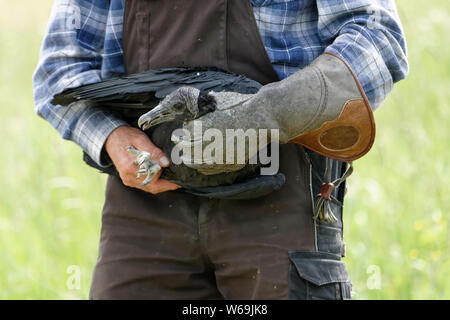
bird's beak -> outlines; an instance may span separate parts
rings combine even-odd
[[[175,119],[174,115],[170,114],[172,113],[163,109],[166,109],[160,104],[153,109],[147,113],[143,115],[138,119],[138,123],[139,127],[143,130],[146,130],[158,124],[166,122],[172,121]]]

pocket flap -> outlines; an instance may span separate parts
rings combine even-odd
[[[300,277],[317,286],[320,286],[333,283],[350,281],[345,263],[332,254],[324,252],[314,252],[292,251],[288,253],[290,259],[295,266]]]

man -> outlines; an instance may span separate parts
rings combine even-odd
[[[57,0],[43,45],[39,65],[34,76],[36,111],[47,120],[67,139],[74,141],[101,166],[115,165],[122,180],[109,176],[103,213],[99,255],[90,292],[93,299],[311,299],[315,298],[342,299],[350,298],[351,285],[345,265],[340,259],[346,253],[342,237],[342,205],[347,164],[319,155],[327,153],[286,142],[300,141],[329,122],[338,121],[349,109],[352,102],[357,111],[375,109],[384,100],[395,82],[404,78],[408,71],[405,40],[393,0],[280,0],[224,1],[174,0],[170,1],[114,0]],[[180,191],[174,183],[156,177],[146,186],[140,186],[132,156],[125,149],[129,146],[150,152],[152,159],[167,168],[169,160],[143,132],[130,126],[117,115],[99,107],[89,107],[80,102],[66,108],[52,106],[49,102],[53,95],[65,89],[99,81],[117,74],[142,72],[151,68],[210,65],[246,75],[266,85],[251,105],[241,111],[247,116],[252,108],[263,108],[268,117],[250,121],[249,126],[270,127],[272,119],[278,124],[285,143],[280,146],[280,169],[287,177],[285,187],[261,199],[237,201],[199,198]],[[327,203],[326,212],[318,213],[319,202],[314,203],[317,195]],[[236,126],[236,118],[220,124],[222,129]],[[211,125],[211,118],[199,118],[206,126]],[[325,188],[331,181],[336,183],[330,188]]]

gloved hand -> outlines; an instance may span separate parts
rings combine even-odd
[[[321,154],[337,160],[350,161],[358,158],[368,152],[373,143],[375,132],[372,110],[358,81],[346,63],[341,59],[330,54],[322,54],[309,66],[281,81],[265,85],[255,95],[242,95],[242,99],[236,99],[236,94],[233,94],[233,103],[227,102],[225,107],[218,101],[216,110],[193,121],[186,122],[183,127],[192,139],[184,141],[172,136],[175,143],[180,149],[184,146],[199,147],[204,151],[212,141],[202,139],[204,133],[209,129],[219,130],[223,137],[223,145],[226,146],[226,129],[242,129],[244,132],[249,129],[278,129],[279,134],[277,138],[281,144],[291,142],[303,145]],[[206,174],[238,170],[245,164],[222,164],[212,163],[209,157],[196,158],[191,154],[193,162],[185,164]],[[259,139],[257,149],[264,148],[270,141],[271,137],[265,140]],[[246,161],[255,154],[247,146],[244,156]],[[201,130],[195,130],[195,121],[201,121]],[[222,93],[219,100],[227,101],[226,93]],[[228,149],[228,145],[223,154],[224,163]]]

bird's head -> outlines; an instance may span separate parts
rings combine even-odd
[[[174,91],[163,99],[157,106],[147,113],[141,116],[138,121],[138,125],[142,130],[146,130],[160,123],[176,121],[187,121],[196,119],[207,113],[215,110],[215,99],[207,93],[193,87],[181,87]]]

